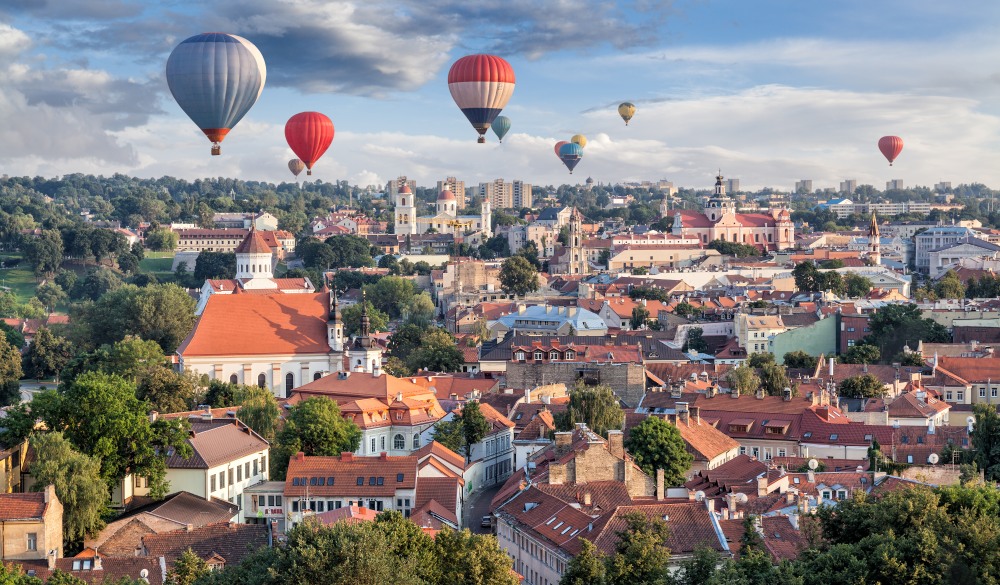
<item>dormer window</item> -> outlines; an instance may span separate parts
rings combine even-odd
[[[566,352],[565,357],[566,360],[574,360],[575,358],[575,352],[571,350],[570,350]]]
[[[524,361],[525,359],[525,352],[521,351],[519,351],[515,353],[515,359],[519,361]]]
[[[536,361],[542,361],[544,358],[544,353],[540,350],[534,352],[533,359]]]
[[[553,350],[554,351],[551,351],[549,355],[549,359],[554,361],[559,359],[559,354],[557,351]]]

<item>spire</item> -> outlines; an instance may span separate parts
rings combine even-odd
[[[362,309],[360,323],[360,335],[359,337],[367,340],[370,335],[370,320],[367,311],[366,295],[364,289],[362,289],[362,297],[361,301]]]
[[[873,210],[871,219],[869,232],[869,236],[874,237],[879,237],[880,235],[879,227],[876,216],[876,214]]]

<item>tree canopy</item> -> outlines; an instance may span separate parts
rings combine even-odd
[[[538,289],[537,268],[522,256],[514,256],[507,259],[502,263],[499,277],[502,289],[507,293],[519,296],[523,296]]]
[[[580,382],[570,391],[570,402],[565,411],[555,415],[555,423],[558,430],[563,431],[573,430],[578,422],[586,423],[587,427],[596,433],[606,436],[608,430],[622,429],[624,422],[624,415],[617,397],[608,385],[587,386]]]
[[[625,447],[634,459],[647,475],[655,476],[657,470],[664,469],[664,481],[667,486],[682,486],[694,457],[687,451],[685,443],[677,427],[659,417],[650,416],[631,429],[630,435]]]

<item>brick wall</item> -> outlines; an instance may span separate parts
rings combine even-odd
[[[635,407],[645,393],[645,367],[640,364],[598,364],[578,362],[538,363],[527,363],[507,362],[507,387],[532,389],[542,385],[562,383],[571,388],[581,376],[595,383],[607,384],[629,407]]]

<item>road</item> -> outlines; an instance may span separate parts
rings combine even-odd
[[[479,491],[466,498],[464,514],[464,518],[466,522],[466,527],[475,533],[484,534],[490,533],[491,529],[480,526],[482,517],[491,512],[490,505],[491,501],[502,486],[502,483],[484,490]]]
[[[57,383],[52,382],[24,381],[20,383],[20,388],[21,398],[23,402],[30,402],[35,394],[50,389],[57,389]]]

